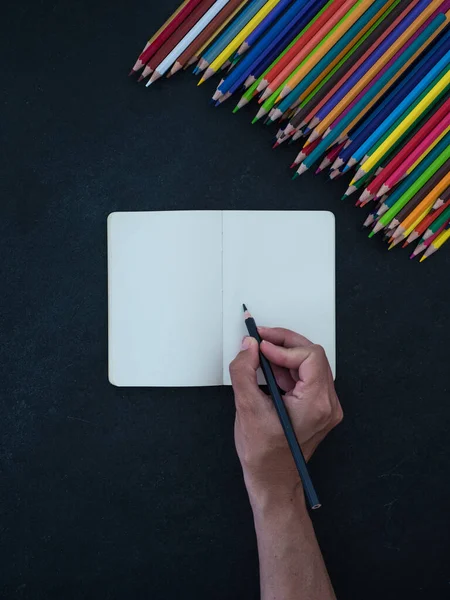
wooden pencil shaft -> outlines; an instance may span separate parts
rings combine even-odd
[[[303,485],[306,497],[311,508],[315,509],[320,507],[320,503],[310,477],[306,463],[282,397],[270,364],[264,355],[260,352],[260,364],[279,418]],[[262,340],[259,335],[254,318],[246,318],[245,322],[249,335],[255,338],[260,346]]]

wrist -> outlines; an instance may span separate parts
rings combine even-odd
[[[298,476],[287,480],[269,483],[259,481],[244,472],[244,478],[251,506],[255,515],[263,516],[268,515],[273,511],[288,510],[289,513],[293,508],[301,513],[308,514],[306,504],[303,487]]]

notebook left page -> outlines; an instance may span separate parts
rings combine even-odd
[[[197,386],[222,385],[223,346],[222,341],[222,213],[217,211],[170,212],[116,212],[108,216],[108,257],[109,381],[118,386]]]

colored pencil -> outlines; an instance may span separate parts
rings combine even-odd
[[[296,67],[300,61],[296,62],[296,57],[300,54],[306,56],[305,51],[305,46],[308,50],[315,45],[311,44],[311,40],[319,40],[325,36],[339,21],[348,14],[348,9],[356,3],[356,0],[334,0],[316,20],[300,39],[274,68],[271,72],[269,72],[260,85],[258,91],[264,91],[263,100],[274,92],[292,71],[289,65],[293,63]],[[266,90],[267,86],[270,89]]]
[[[310,122],[315,113],[351,74],[366,54],[366,53],[379,38],[382,30],[389,27],[396,19],[403,9],[402,5],[398,3],[388,9],[378,20],[367,33],[349,52],[342,65],[317,94],[301,103],[301,109],[291,121],[291,128],[294,129]],[[289,126],[287,133],[290,132]]]
[[[282,99],[281,94],[285,87],[283,83],[275,91],[263,104],[257,116],[260,116],[265,111],[272,108],[276,101],[281,100],[271,121],[273,121],[279,118],[281,114],[299,98],[303,99],[303,95],[306,97],[308,93],[307,88],[317,80],[325,70],[327,70],[334,66],[346,53],[350,51],[356,41],[361,37],[362,31],[357,24],[351,25],[352,21],[349,15],[345,21],[345,32],[339,42],[330,44],[340,27],[340,24],[336,25],[334,30],[331,31],[317,47],[315,51],[299,66],[304,76],[302,80],[298,83],[290,93]],[[384,4],[385,0],[380,0],[378,5]],[[352,12],[358,7],[354,6]],[[323,50],[327,50],[324,55]],[[352,26],[347,28],[348,24]]]
[[[308,169],[320,156],[328,147],[352,122],[360,113],[367,109],[368,104],[377,94],[379,89],[388,84],[393,78],[397,78],[400,70],[417,51],[429,44],[436,32],[441,30],[446,21],[445,16],[438,15],[417,38],[411,46],[402,53],[388,70],[384,74],[377,83],[377,85],[370,88],[364,96],[339,123],[321,143],[301,165],[299,175]]]
[[[307,10],[308,4],[303,0],[297,0],[286,12],[273,27],[271,31],[255,44],[253,48],[242,59],[237,66],[218,88],[223,95],[237,82],[251,74],[252,66],[256,65],[275,49],[279,46],[280,42],[290,35],[288,42],[297,34],[304,24],[304,16],[309,11]]]
[[[429,214],[422,222],[415,227],[406,240],[406,244],[409,244],[415,241],[424,235],[424,234],[435,218],[439,216],[450,204],[450,188],[447,188],[437,201]],[[437,203],[439,205],[436,207]],[[447,199],[445,200],[446,195]]]
[[[380,205],[377,211],[377,218],[385,214],[397,201],[413,184],[430,166],[439,156],[445,149],[450,139],[450,134],[446,134],[449,136],[439,142],[439,143],[429,154],[399,185],[388,197],[384,196],[385,200]]]
[[[280,1],[281,0],[268,0],[238,34],[230,42],[224,49],[211,63],[207,68],[199,82],[198,85],[200,85],[218,71],[225,61],[228,60],[239,47],[248,34],[259,24]]]
[[[205,28],[191,43],[177,59],[170,72],[171,76],[179,70],[183,68],[197,52],[199,52],[203,45],[211,39],[214,33],[219,31],[220,26],[224,23],[224,27],[229,19],[233,18],[242,7],[246,4],[247,0],[230,0],[211,21]]]
[[[425,253],[419,261],[422,262],[433,254],[443,246],[450,238],[450,228],[448,224],[446,229],[442,232],[440,234],[432,244],[428,248]]]
[[[201,57],[198,66],[199,71],[204,71],[209,65],[228,45],[236,36],[248,23],[260,9],[265,4],[266,0],[251,0],[248,4],[213,43],[212,45],[207,48]]]
[[[160,34],[149,44],[148,44],[141,54],[133,67],[134,72],[140,70],[162,46],[176,31],[180,25],[184,22],[195,9],[203,0],[189,0],[173,18],[169,22]]]
[[[222,105],[243,86],[244,90],[233,112],[255,99],[260,106],[253,124],[264,116],[266,125],[280,121],[273,149],[289,140],[289,146],[301,140],[294,162],[294,179],[318,162],[317,173],[329,168],[329,177],[335,180],[354,166],[356,171],[342,200],[359,191],[356,207],[375,202],[364,223],[372,229],[369,238],[384,229],[383,238],[389,242],[389,250],[419,241],[410,258],[423,253],[422,261],[435,252],[449,239],[450,215],[450,0],[185,0],[147,42],[130,74],[143,70],[139,81],[151,74],[147,86],[163,75],[170,76],[196,62],[194,73],[203,73],[198,86],[220,70],[222,76],[212,99],[216,106]]]
[[[395,54],[400,51],[408,40],[426,20],[441,0],[435,0],[430,5],[428,0],[421,0],[418,4],[360,67],[337,93],[320,111],[321,118],[319,123],[315,125],[314,131],[316,135],[323,135],[339,115],[366,87]]]
[[[270,27],[287,8],[291,2],[291,0],[280,0],[279,2],[259,24],[254,29],[244,41],[238,49],[236,54],[239,56],[245,53]]]
[[[448,146],[433,162],[412,184],[389,209],[386,213],[381,216],[370,235],[375,234],[383,228],[389,225],[392,228],[400,223],[393,221],[400,211],[428,180],[450,157],[450,146]]]

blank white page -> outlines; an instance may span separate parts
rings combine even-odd
[[[109,381],[118,386],[191,386],[222,385],[223,360],[222,351],[222,213],[218,211],[188,211],[184,212],[134,212],[112,213],[108,219],[109,368]]]
[[[223,217],[223,295],[224,385],[230,385],[228,366],[238,351],[243,336],[247,333],[243,318],[242,303],[246,304],[258,325],[285,327],[298,332],[325,348],[334,376],[335,372],[335,231],[334,214],[322,211],[225,211]]]

